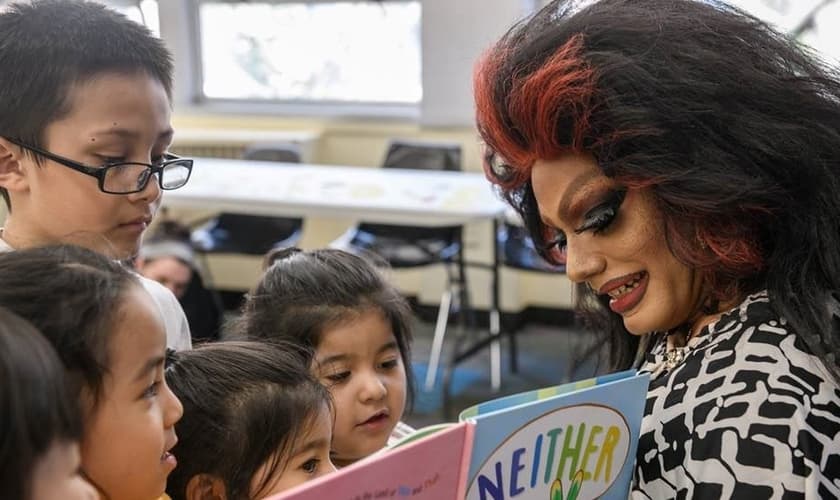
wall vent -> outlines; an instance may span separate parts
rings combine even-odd
[[[233,129],[229,130],[221,129],[191,129],[177,128],[175,135],[175,139],[170,149],[173,153],[181,156],[223,158],[241,158],[244,151],[248,146],[256,144],[292,143],[300,153],[302,163],[313,163],[316,144],[319,137],[319,133],[308,131],[276,131]]]

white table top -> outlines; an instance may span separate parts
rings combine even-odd
[[[206,158],[195,158],[192,175],[187,185],[177,190],[164,192],[163,206],[196,208],[248,214],[287,216],[315,216],[343,217],[371,222],[427,226],[458,225],[477,220],[497,218],[504,213],[506,206],[495,194],[490,184],[481,173],[414,170],[317,165]]]

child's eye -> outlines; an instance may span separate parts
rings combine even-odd
[[[110,156],[102,155],[97,155],[103,164],[102,167],[108,166],[114,164],[124,163],[126,161],[125,157]]]
[[[334,383],[339,383],[346,380],[350,377],[350,371],[341,372],[328,375],[324,378]]]
[[[158,394],[160,386],[160,381],[156,381],[149,386],[149,387],[145,389],[142,395],[143,398],[150,398],[154,397]]]
[[[389,369],[396,368],[399,364],[399,359],[395,358],[382,362],[380,366],[384,369]]]
[[[318,469],[318,465],[320,464],[320,459],[314,458],[308,460],[301,465],[301,469],[307,473],[312,474],[316,473]]]

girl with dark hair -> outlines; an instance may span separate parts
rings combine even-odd
[[[268,267],[261,280],[246,300],[239,329],[241,335],[248,338],[288,341],[312,352],[308,363],[316,377],[328,388],[334,400],[336,417],[333,433],[332,458],[336,466],[343,467],[383,449],[389,441],[407,435],[412,430],[400,421],[407,406],[413,399],[413,380],[410,365],[410,310],[404,298],[389,284],[372,264],[357,255],[334,249],[303,251],[292,248],[272,253],[267,259]]]
[[[174,450],[182,464],[171,474],[167,491],[173,500],[227,499],[256,499],[275,494],[335,470],[329,457],[333,423],[330,398],[326,389],[310,375],[302,352],[292,345],[242,341],[208,344],[191,351],[171,352],[166,372],[167,381],[184,405],[185,414],[176,427],[180,439]]]
[[[0,255],[0,305],[29,321],[51,343],[62,363],[72,399],[80,404],[83,427],[81,439],[81,472],[104,498],[148,500],[158,498],[164,493],[167,477],[176,465],[175,457],[170,452],[176,441],[174,424],[182,415],[182,406],[169,389],[163,377],[166,337],[161,315],[153,299],[140,284],[136,276],[116,262],[90,250],[69,246],[53,246],[21,250]]]
[[[613,368],[636,366],[652,374],[636,461],[634,496],[656,498],[791,498],[840,496],[840,330],[840,100],[839,72],[755,18],[722,3],[691,0],[604,0],[580,4],[557,0],[510,30],[477,64],[474,81],[478,128],[487,147],[484,171],[521,215],[546,258],[565,265],[568,278],[579,285],[578,303],[593,330],[606,336]]]
[[[61,363],[50,345],[39,332],[28,323],[4,308],[0,308],[0,409],[0,430],[0,482],[5,500],[45,500],[57,498],[69,500],[94,500],[97,492],[79,474],[79,442],[82,436],[82,426],[77,402],[69,397]]]

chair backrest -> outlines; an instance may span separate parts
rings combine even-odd
[[[527,230],[521,225],[507,221],[499,227],[497,237],[498,251],[502,264],[508,267],[529,271],[552,273],[565,273],[565,266],[550,264],[541,257],[537,251],[534,243]]]
[[[424,142],[404,140],[392,140],[388,146],[382,168],[400,168],[424,170],[439,170],[458,171],[462,170],[461,161],[461,147],[458,143],[432,142]],[[398,238],[412,241],[427,240],[441,240],[454,241],[460,237],[461,226],[443,227],[418,227],[363,223],[358,226],[361,231],[384,237]]]
[[[260,216],[226,212],[218,215],[215,220],[214,227],[211,231],[216,242],[224,240],[225,244],[214,243],[227,251],[256,255],[262,255],[279,243],[297,238],[302,230],[303,222],[302,218],[289,217]],[[262,142],[249,145],[242,153],[242,158],[248,160],[293,163],[300,163],[301,157],[298,146],[294,143],[282,142]]]
[[[461,148],[459,144],[453,143],[440,143],[394,140],[389,145],[383,163],[383,168],[405,168],[423,170],[435,170],[458,171],[462,170],[461,159]]]
[[[248,160],[271,161],[275,162],[296,163],[301,163],[301,154],[299,146],[293,143],[254,143],[245,148],[242,154],[242,158]]]

